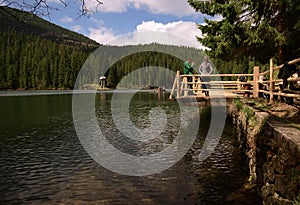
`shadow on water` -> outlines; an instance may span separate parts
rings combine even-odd
[[[198,157],[210,123],[210,107],[201,108],[201,117],[200,130],[196,140],[190,150],[180,161],[170,168],[158,174],[141,177],[125,176],[110,172],[93,161],[82,147],[76,135],[72,119],[72,95],[50,95],[44,96],[0,97],[1,130],[0,135],[0,204],[80,204],[84,203],[93,204],[226,204],[226,200],[229,194],[241,187],[247,178],[246,166],[241,154],[235,145],[234,130],[231,121],[227,120],[223,135],[214,153],[203,162],[199,162]],[[177,103],[168,101],[166,95],[162,95],[159,100],[156,94],[144,92],[136,94],[130,104],[130,117],[135,126],[142,128],[149,126],[150,121],[147,117],[151,108],[159,106],[164,109],[168,117],[166,129],[158,140],[154,139],[150,144],[139,144],[121,135],[117,130],[110,115],[111,93],[99,93],[96,97],[96,111],[100,128],[108,135],[108,140],[120,150],[137,155],[143,155],[159,151],[172,142],[174,134],[178,132],[180,119]],[[255,204],[255,199],[247,198],[248,202]],[[125,143],[116,143],[121,141]]]

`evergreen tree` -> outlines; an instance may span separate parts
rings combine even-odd
[[[223,18],[218,21],[205,19],[206,25],[198,25],[204,36],[203,38],[198,38],[201,43],[210,49],[208,52],[211,57],[216,58],[220,58],[224,60],[230,60],[241,56],[254,57],[261,62],[267,62],[271,57],[279,57],[279,63],[289,59],[296,58],[300,53],[300,1],[298,0],[236,0],[232,1],[218,0],[204,1],[192,0],[188,0],[189,4],[197,11],[213,16],[219,15]]]

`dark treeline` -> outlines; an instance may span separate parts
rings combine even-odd
[[[69,89],[73,88],[77,74],[88,55],[89,54],[79,47],[56,43],[50,40],[45,39],[38,36],[29,35],[14,31],[9,31],[5,32],[2,32],[0,36],[0,43],[1,47],[0,52],[0,60],[1,64],[0,71],[0,89]]]
[[[175,72],[179,70],[183,73],[183,66],[184,60],[174,56],[164,53],[152,51],[145,52],[139,52],[125,57],[111,66],[109,70],[106,75],[109,88],[110,87],[115,88],[124,76],[129,76],[130,80],[127,79],[127,83],[118,85],[122,87],[136,88],[142,86],[159,86],[163,84],[163,82],[167,82],[170,75],[166,74],[168,70]],[[164,67],[166,69],[160,69]]]
[[[134,87],[134,85],[148,86],[157,85],[161,82],[167,81],[167,70],[173,71],[174,74],[179,69],[183,74],[183,66],[184,62],[187,58],[191,58],[195,63],[195,68],[199,66],[204,56],[204,52],[198,49],[180,46],[162,45],[154,43],[147,45],[139,46],[135,48],[131,46],[121,47],[116,49],[124,49],[135,50],[135,52],[122,58],[112,65],[106,74],[108,86],[114,88],[122,78],[132,72],[136,70],[135,74],[131,76],[131,85],[127,85],[127,87]],[[137,69],[140,71],[136,71]]]
[[[183,63],[187,58],[191,58],[194,63],[194,72],[197,73],[199,67],[205,55],[206,55],[204,51],[198,49],[192,48],[173,46],[167,45],[151,44],[149,45],[140,46],[140,48],[144,48],[144,50],[155,50],[158,46],[160,52],[153,51],[137,52],[131,55],[129,55],[121,59],[112,65],[106,74],[108,85],[111,87],[115,87],[120,80],[129,73],[139,68],[147,67],[162,68],[167,68],[174,72],[178,70],[183,74]],[[234,73],[235,74],[253,74],[253,70],[254,66],[260,66],[260,72],[269,69],[269,65],[260,63],[253,58],[244,56],[246,57],[236,58],[229,61],[218,59],[210,59],[213,65],[215,73],[226,74]],[[162,76],[158,75],[158,79],[151,78],[153,75],[151,69],[145,69],[146,72],[140,74],[136,73],[136,77],[132,76],[132,85],[141,85],[137,82],[149,83],[144,86],[151,85],[157,85],[157,82],[163,81],[165,73],[162,71]],[[223,77],[222,80],[236,80],[236,77]],[[134,49],[130,47],[125,47],[122,49]]]

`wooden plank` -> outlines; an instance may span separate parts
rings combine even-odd
[[[201,82],[197,82],[195,83],[191,82],[187,82],[183,81],[185,82],[181,82],[181,84],[197,84],[195,85],[200,84],[198,85],[205,84],[221,84],[219,85],[228,84],[232,84],[236,85],[240,84],[244,85],[245,84],[253,84],[253,81],[242,82],[228,81],[217,81]],[[262,81],[265,82],[269,82],[267,81]],[[283,81],[278,81],[281,82]]]
[[[295,64],[300,62],[300,58],[298,58],[289,62],[287,63],[290,65]],[[277,66],[272,70],[274,71],[282,68],[284,64],[283,64],[279,66]],[[271,72],[269,71],[271,70],[268,70],[262,73],[261,74],[261,75],[265,75]]]
[[[280,96],[288,97],[292,97],[299,98],[300,96],[299,94],[285,93],[273,93],[273,95]]]
[[[288,62],[289,65],[295,64],[300,62],[300,58],[296,58],[298,59],[295,59],[291,61]],[[274,69],[274,71],[280,69],[285,65],[283,64],[275,67],[274,67],[273,71]]]
[[[274,67],[273,66],[273,59],[270,59],[270,84],[269,88],[270,92],[270,103],[273,103],[274,98],[273,95],[274,84],[272,83],[274,83],[273,76]]]
[[[199,77],[236,77],[243,76],[248,77],[246,76],[251,77],[254,75],[252,74],[200,74],[202,75],[198,74],[189,75],[185,74],[187,75],[181,75],[181,77],[188,77],[192,76]]]

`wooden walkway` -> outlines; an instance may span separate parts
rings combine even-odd
[[[278,66],[274,67],[272,58],[270,61],[270,70],[260,73],[260,67],[256,66],[253,69],[253,74],[213,74],[201,75],[197,74],[191,75],[180,75],[180,71],[177,71],[169,98],[170,100],[175,99],[194,99],[206,101],[218,98],[223,98],[230,99],[248,97],[257,98],[263,96],[268,96],[268,100],[272,103],[274,99],[274,96],[279,96],[276,98],[284,97],[288,97],[293,98],[300,99],[300,91],[294,91],[284,92],[280,90],[278,84],[282,83],[281,79],[278,80],[274,75],[274,70],[282,69],[283,65]],[[296,82],[300,83],[300,77],[296,78],[289,78],[288,81],[292,82]],[[225,77],[231,77],[231,79],[238,79],[234,81],[224,81],[221,79]],[[289,64],[295,64],[300,62],[300,58],[294,60],[289,62]],[[209,82],[204,82],[200,79],[203,77],[209,77]],[[243,77],[247,79],[245,82],[241,82],[238,78]],[[209,89],[203,89],[203,84],[208,85]],[[209,93],[209,97],[204,94],[207,90]],[[269,76],[269,80],[265,80],[267,75]]]
[[[239,98],[243,97],[245,93],[249,93],[249,95],[253,93],[253,81],[250,80],[246,82],[234,81],[222,81],[221,78],[226,76],[237,77],[243,76],[248,78],[253,77],[253,74],[221,74],[201,75],[197,74],[191,75],[180,75],[179,70],[177,72],[169,98],[170,99],[186,99],[195,98],[200,101],[203,100],[209,100],[212,98],[224,98],[228,99]],[[211,81],[207,82],[202,82],[201,77],[209,77]],[[202,84],[209,85],[209,89],[203,89]],[[205,92],[209,92],[209,96],[205,96]],[[245,88],[249,88],[251,90],[245,90]],[[190,78],[191,82],[188,81],[188,78]]]

